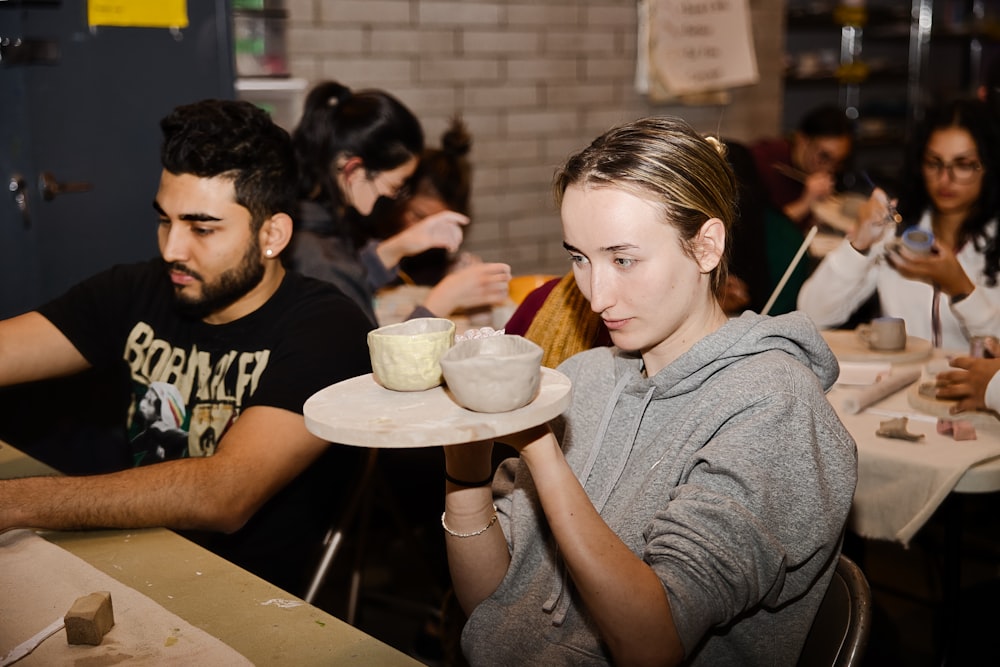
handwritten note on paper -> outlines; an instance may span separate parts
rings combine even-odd
[[[649,75],[665,92],[675,95],[687,95],[721,90],[755,83],[759,80],[747,0],[650,0],[649,47]]]
[[[88,23],[89,27],[100,26],[166,28],[188,28],[187,0],[158,0],[154,3],[147,0],[90,0],[87,4]]]

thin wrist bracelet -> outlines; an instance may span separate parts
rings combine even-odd
[[[493,505],[493,512],[491,518],[485,526],[476,531],[468,533],[462,533],[454,531],[447,526],[445,519],[446,512],[443,512],[441,518],[441,524],[446,533],[455,537],[462,538],[474,537],[484,533],[497,522],[498,518],[496,505]]]
[[[457,486],[468,488],[484,487],[490,484],[492,480],[492,473],[483,480],[475,481],[471,481],[461,480],[451,476],[446,470],[445,475],[445,479],[453,484]]]

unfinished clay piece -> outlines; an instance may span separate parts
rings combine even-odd
[[[955,441],[976,440],[977,436],[975,427],[972,423],[964,419],[948,420],[939,418],[937,424],[937,432],[942,435],[950,435]]]
[[[528,405],[535,397],[540,386],[542,348],[521,336],[509,335],[500,335],[460,341],[447,351],[441,359],[441,365],[447,387],[460,405],[470,410],[488,413],[506,412]]]
[[[451,347],[454,341],[455,325],[452,321],[441,318],[418,318],[378,328],[368,333],[368,342],[374,379],[385,388],[398,391],[422,391],[440,385],[442,381],[441,367],[439,362],[441,355]]]
[[[114,618],[110,591],[100,591],[78,598],[64,617],[67,640],[69,644],[81,644],[100,645],[104,636],[114,625]]]
[[[924,438],[924,434],[918,434],[910,433],[907,429],[908,417],[901,417],[880,422],[880,426],[875,435],[882,437],[900,439],[910,441],[916,441]]]

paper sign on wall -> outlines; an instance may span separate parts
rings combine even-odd
[[[748,0],[648,0],[648,75],[652,84],[673,95],[690,95],[757,83],[759,78],[753,42]]]
[[[87,9],[89,26],[147,27],[154,28],[188,28],[187,0],[157,0],[153,2],[146,0],[89,0]]]

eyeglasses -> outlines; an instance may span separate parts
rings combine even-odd
[[[925,174],[931,175],[935,178],[939,178],[943,172],[946,172],[951,180],[957,183],[967,183],[973,181],[982,169],[982,164],[977,160],[969,160],[961,159],[946,163],[940,160],[931,158],[924,158],[922,165]]]

